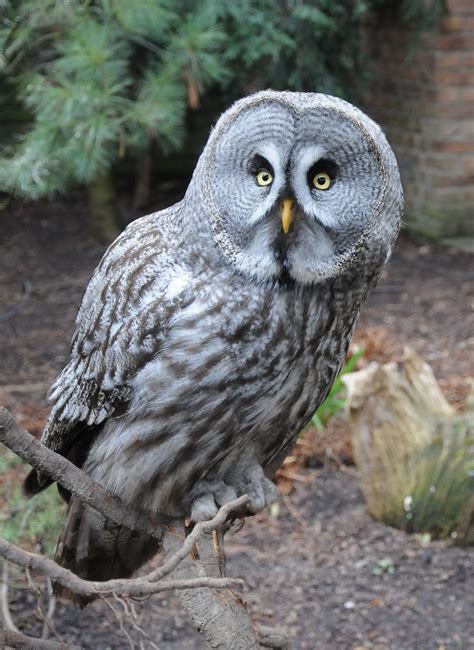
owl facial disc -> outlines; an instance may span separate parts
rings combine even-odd
[[[358,109],[340,99],[320,94],[264,91],[239,101],[220,118],[203,152],[188,192],[195,204],[202,205],[218,252],[240,273],[259,281],[271,281],[281,277],[283,270],[295,283],[312,284],[339,275],[355,263],[369,242],[379,242],[388,254],[398,231],[403,201],[397,165],[393,154],[380,128]]]

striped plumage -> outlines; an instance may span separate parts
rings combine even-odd
[[[395,158],[380,129],[352,105],[324,95],[266,92],[239,101],[221,117],[203,152],[184,200],[171,208],[133,222],[109,248],[90,281],[79,311],[70,361],[51,390],[53,408],[43,435],[43,443],[81,463],[89,474],[128,504],[158,512],[201,519],[212,515],[221,502],[246,491],[256,511],[276,498],[271,478],[297,436],[327,394],[344,359],[362,302],[377,280],[395,240],[400,223],[402,196]],[[86,577],[99,579],[128,574],[154,550],[154,545],[115,526],[73,499],[57,555],[60,561]],[[322,161],[334,170],[331,189],[324,195],[311,185],[311,170]],[[284,235],[280,214],[280,201],[291,193],[298,204],[292,229]],[[255,164],[271,170],[272,184],[261,188],[255,181]],[[48,481],[32,473],[26,485],[30,493],[40,490]]]

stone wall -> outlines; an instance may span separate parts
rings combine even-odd
[[[474,236],[474,0],[446,0],[447,9],[438,32],[419,35],[408,34],[388,20],[382,27],[371,28],[367,56],[372,73],[362,101],[363,108],[382,125],[397,155],[401,169],[406,198],[406,221],[409,227],[435,237]]]

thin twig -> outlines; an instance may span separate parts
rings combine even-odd
[[[193,547],[202,536],[206,533],[216,530],[221,526],[225,524],[231,513],[236,512],[243,511],[246,505],[250,502],[250,498],[246,494],[233,501],[222,506],[214,518],[206,522],[200,522],[196,524],[192,531],[185,540],[181,548],[175,553],[162,565],[153,571],[149,576],[149,580],[156,581],[171,573],[172,570],[191,552]]]
[[[143,628],[138,625],[138,616],[135,609],[134,604],[132,601],[127,602],[122,599],[121,600],[130,613],[130,619],[133,626],[141,636],[147,640],[151,647],[155,650],[160,650],[159,646],[155,644],[149,635]]]
[[[312,483],[317,475],[317,472],[313,472],[303,475],[290,470],[291,469],[283,469],[278,470],[277,474],[292,481],[300,482],[306,484]]]
[[[80,646],[72,645],[66,645],[63,643],[54,642],[49,640],[38,639],[33,637],[27,636],[21,633],[3,629],[0,624],[0,647],[2,648],[6,647],[24,650],[81,650]]]
[[[106,605],[110,608],[119,624],[121,630],[124,635],[127,639],[131,650],[135,650],[135,645],[129,633],[124,624],[124,619],[123,615],[118,611],[110,600],[106,600]],[[117,596],[114,597],[117,598]]]
[[[14,622],[10,611],[8,599],[8,589],[9,585],[8,572],[8,564],[4,559],[3,563],[1,593],[1,607],[2,617],[5,625],[8,630],[15,632],[19,632],[19,631]]]
[[[26,568],[25,571],[30,589],[35,593],[37,606],[37,611],[39,619],[43,622],[41,639],[47,639],[49,630],[52,634],[61,641],[63,641],[61,637],[57,632],[52,622],[44,611],[42,603],[42,592],[32,577],[29,568]],[[51,593],[53,599],[51,580],[47,578]]]
[[[50,629],[57,635],[57,633],[53,624],[53,618],[56,606],[56,598],[53,592],[53,588],[52,583],[49,577],[47,577],[47,591],[49,600],[47,610],[45,614],[45,620],[43,621],[42,638],[47,640]]]
[[[290,499],[287,495],[283,495],[283,500],[289,512],[302,528],[306,527],[307,524],[297,509],[293,504]]]
[[[142,577],[131,579],[114,579],[106,581],[91,581],[80,578],[66,568],[62,567],[52,560],[43,556],[28,552],[9,542],[0,538],[0,556],[20,566],[38,571],[48,576],[54,582],[61,584],[75,593],[82,596],[109,596],[115,594],[122,596],[138,596],[176,589],[191,589],[197,587],[223,588],[230,587],[238,587],[243,585],[243,581],[239,579],[223,578],[207,578],[176,580],[169,580],[165,582],[157,582],[153,575],[148,574]],[[173,566],[177,565],[173,561]]]

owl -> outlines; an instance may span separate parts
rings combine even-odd
[[[272,476],[328,392],[344,360],[362,303],[376,284],[399,231],[403,199],[396,159],[380,128],[362,112],[343,100],[321,94],[263,91],[238,101],[220,117],[201,155],[183,200],[167,209],[134,221],[110,246],[92,276],[79,308],[69,361],[50,391],[52,410],[41,440],[46,446],[70,459],[125,504],[158,515],[189,517],[195,521],[210,519],[221,505],[244,493],[250,497],[250,513],[259,511],[278,499]],[[115,524],[72,497],[55,559],[85,578],[97,580],[128,576],[157,550],[157,542]],[[27,494],[37,493],[52,481],[33,470],[24,482]]]

